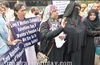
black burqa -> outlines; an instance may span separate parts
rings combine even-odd
[[[80,49],[81,47],[81,45],[82,47],[84,43],[85,45],[85,33],[86,35],[85,31],[86,33],[85,27],[81,20],[81,16],[80,18],[78,8],[76,8],[74,7],[79,5],[77,3],[73,3],[73,2],[69,4],[66,9],[63,17],[66,17],[67,24],[66,25],[64,31],[67,35],[67,45],[68,43],[67,47],[68,45],[67,50],[68,54],[70,51],[76,51]]]
[[[83,57],[82,61],[83,61],[81,65],[94,65],[95,53],[94,39],[94,37],[96,37],[100,36],[100,21],[99,20],[97,11],[95,9],[91,9],[88,13],[88,15],[86,19],[83,21],[85,22],[83,22],[87,29],[87,33],[88,31],[87,36],[87,41],[86,45],[83,50]],[[95,13],[96,17],[97,18],[93,21],[92,22],[89,18],[91,15],[91,13]]]
[[[81,16],[80,18],[79,13],[78,7],[77,9],[76,6],[80,7],[79,4],[72,2],[69,4],[68,4],[67,8],[65,10],[63,17],[67,17],[66,18],[67,23],[64,29],[64,33],[67,34],[67,42],[64,44],[66,44],[65,51],[65,61],[72,61],[72,64],[75,65],[80,65],[81,61],[81,46],[85,45],[86,42],[85,38],[86,40],[85,36],[86,38],[86,30],[84,25],[81,20]]]

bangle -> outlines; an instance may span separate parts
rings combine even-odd
[[[10,41],[8,41],[8,46],[10,46]]]

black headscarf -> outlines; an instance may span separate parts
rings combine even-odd
[[[84,24],[87,25],[88,28],[92,30],[97,30],[100,25],[100,23],[97,10],[93,9],[91,9],[88,13],[88,15],[86,19],[84,20]],[[89,18],[91,14],[91,13],[95,13],[96,17],[97,18],[93,21],[92,22]]]
[[[67,49],[68,54],[70,51],[76,51],[82,48],[80,47],[82,46],[86,43],[85,38],[86,40],[85,36],[86,37],[85,33],[86,35],[85,31],[86,33],[85,27],[81,20],[81,17],[79,16],[79,12],[78,8],[74,8],[77,6],[80,7],[80,5],[76,3],[70,2],[72,3],[69,3],[64,13],[63,17],[67,17],[66,18],[67,23],[64,29],[64,33],[67,34],[67,40],[66,44],[68,44],[65,46],[68,46]]]
[[[74,14],[73,10],[75,9],[75,6],[77,6],[81,8],[80,5],[74,2],[72,2],[69,4],[68,5],[65,10],[63,17],[68,17],[73,15],[71,14]],[[77,11],[76,13],[78,13]]]
[[[79,11],[78,8],[74,8],[77,6],[81,8],[80,5],[74,2],[72,2],[69,4],[68,5],[65,10],[63,17],[69,17],[77,23],[78,23],[78,20],[82,17],[79,15]]]

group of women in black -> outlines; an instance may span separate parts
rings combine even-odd
[[[93,9],[89,10],[88,15],[84,21],[82,23],[81,16],[79,14],[79,10],[81,9],[80,5],[74,2],[70,2],[72,3],[69,3],[65,10],[61,24],[59,23],[58,18],[58,14],[59,14],[56,6],[54,5],[49,5],[46,7],[42,16],[42,20],[40,26],[41,41],[40,46],[40,52],[44,53],[45,54],[49,57],[49,60],[47,61],[54,62],[54,63],[57,62],[57,63],[64,62],[72,62],[72,65],[94,65],[95,51],[94,41],[94,37],[99,37],[100,33],[100,22],[98,16],[97,10]],[[21,5],[17,4],[16,5],[14,10],[15,12],[15,16],[14,20],[18,20],[25,19],[25,15],[26,11],[25,10],[25,6],[20,4]],[[59,48],[57,48],[55,40],[55,36],[56,37],[59,36],[60,39],[65,41],[65,43]],[[50,54],[49,52],[49,56],[48,54],[48,53],[50,49],[51,49]],[[63,33],[63,35],[59,35],[61,33]],[[51,48],[52,47],[52,49]]]
[[[52,5],[47,6],[45,9],[42,20],[40,26],[41,42],[41,46],[40,51],[45,54],[47,55],[48,52],[52,45],[53,45],[53,47],[49,55],[48,54],[49,59],[48,61],[56,62],[60,63],[61,62],[72,62],[72,65],[94,65],[95,54],[94,37],[99,37],[100,33],[99,30],[100,32],[100,22],[98,16],[97,10],[93,9],[89,10],[87,18],[82,22],[81,17],[79,14],[79,10],[81,9],[80,5],[74,2],[70,2],[72,3],[69,3],[65,10],[61,24],[61,26],[59,23],[57,19],[58,19],[58,14],[59,14],[56,6]],[[59,38],[66,41],[61,48],[57,48],[56,46],[55,37],[58,36],[59,36]],[[58,35],[61,33],[64,32],[64,34],[60,36]]]

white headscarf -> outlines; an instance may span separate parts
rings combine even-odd
[[[52,25],[53,26],[49,29],[52,29],[52,31],[57,29],[57,20],[53,19],[53,17],[51,16],[56,6],[52,5],[48,5],[45,9],[44,11],[43,18],[40,25],[44,22],[46,22],[48,20]]]
[[[49,19],[50,15],[50,6],[52,5],[48,5],[45,9],[44,11],[43,18],[40,25],[44,22],[45,22]]]

